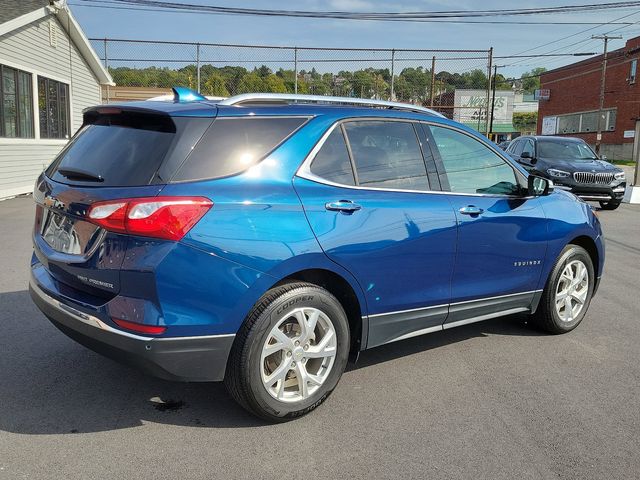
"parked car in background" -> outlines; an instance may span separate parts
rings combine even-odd
[[[625,174],[623,170],[600,158],[584,140],[578,138],[545,136],[522,136],[512,142],[506,151],[530,172],[552,180],[556,187],[568,190],[580,198],[590,201],[598,201],[602,209],[613,210],[619,207],[624,195],[626,186]]]
[[[511,142],[510,140],[505,140],[507,141],[500,142],[498,145],[499,148],[506,151],[509,146]]]
[[[82,129],[38,179],[34,193],[36,208],[30,290],[34,302],[61,331],[92,349],[166,379],[189,381],[224,381],[231,395],[245,408],[263,418],[278,422],[305,414],[320,405],[336,387],[350,356],[366,349],[507,314],[526,312],[539,327],[555,334],[571,331],[581,322],[598,287],[605,257],[600,223],[589,206],[528,172],[476,132],[423,107],[371,100],[298,95],[246,94],[214,102],[189,91],[176,90],[175,100],[102,105],[85,111]]]

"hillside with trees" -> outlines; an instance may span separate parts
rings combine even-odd
[[[239,66],[216,67],[206,64],[201,66],[201,92],[206,95],[223,96],[251,92],[293,93],[295,89],[295,71],[280,68],[275,72],[263,65],[250,70]],[[298,93],[385,99],[390,98],[391,74],[389,69],[368,68],[352,71],[340,71],[336,73],[321,73],[313,69],[298,71]],[[177,85],[186,86],[193,89],[197,88],[197,65],[189,65],[179,69],[163,67],[132,68],[128,67],[108,68],[115,83],[121,86],[167,88]],[[397,100],[414,103],[428,103],[431,90],[432,75],[430,70],[422,67],[407,67],[396,74],[394,81],[394,91]],[[459,89],[487,89],[488,79],[486,73],[478,68],[464,73],[440,71],[435,74],[434,95],[439,95]],[[498,74],[497,89],[511,89],[511,84]]]

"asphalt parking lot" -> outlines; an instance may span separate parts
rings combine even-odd
[[[331,398],[313,414],[287,424],[267,425],[248,415],[229,398],[221,384],[176,384],[150,378],[79,346],[50,325],[31,302],[27,290],[33,205],[30,196],[0,202],[0,459],[0,479],[43,478],[177,479],[360,478],[442,478],[533,479],[638,478],[640,472],[640,301],[638,294],[640,259],[640,206],[622,205],[616,212],[600,211],[607,241],[607,264],[600,290],[580,328],[565,336],[548,336],[528,328],[524,316],[508,317],[404,341],[366,352],[346,373]]]

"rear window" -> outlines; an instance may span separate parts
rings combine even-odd
[[[172,181],[185,181],[203,179],[219,178],[237,174],[260,162],[267,155],[307,121],[307,117],[239,117],[235,118],[220,118],[216,119],[184,163],[178,170]]]
[[[49,167],[46,173],[52,179],[65,183],[73,183],[94,184],[98,186],[125,186],[146,185],[152,183],[161,164],[174,148],[182,130],[200,130],[200,136],[212,119],[200,119],[194,120],[137,112],[120,112],[112,114],[100,114],[90,112],[85,115],[84,125],[69,144]],[[198,120],[206,122],[204,126],[197,127],[194,123]]]
[[[333,130],[324,143],[312,162],[310,167],[311,173],[325,179],[339,184],[350,185],[355,185],[354,177],[349,155],[342,131],[340,127]]]

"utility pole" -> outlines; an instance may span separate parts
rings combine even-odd
[[[433,110],[434,104],[435,87],[436,75],[435,77],[436,58],[434,55],[432,59],[431,74],[430,96],[430,106]],[[105,51],[106,53],[106,48]]]
[[[493,131],[494,116],[495,108],[496,87],[497,79],[497,73],[498,65],[494,65],[493,83],[492,88],[492,94],[491,105],[490,116],[489,135],[491,135]]]
[[[490,134],[489,125],[489,112],[490,90],[490,86],[491,88],[490,82],[493,63],[493,46],[489,50],[488,55],[487,78],[489,83],[487,86],[486,98],[487,112],[486,111],[487,116],[485,122],[485,135],[488,139]]]
[[[608,48],[608,41],[612,39],[622,39],[622,36],[613,36],[603,35],[597,36],[593,35],[591,39],[603,40],[604,44],[601,77],[598,117],[597,132],[595,148],[596,154],[600,155],[600,149],[602,138],[602,120],[604,105],[606,77],[607,62]]]

